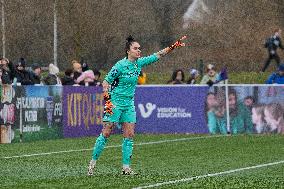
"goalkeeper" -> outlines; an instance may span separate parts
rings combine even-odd
[[[186,45],[180,41],[186,38],[186,35],[172,45],[158,52],[146,57],[141,57],[141,52],[139,43],[130,36],[127,39],[125,48],[126,56],[125,58],[117,62],[106,76],[102,84],[103,85],[104,97],[106,101],[103,122],[103,128],[101,133],[98,137],[94,146],[92,157],[88,169],[88,175],[93,175],[94,170],[96,163],[102,152],[112,131],[116,124],[121,124],[123,132],[122,153],[122,174],[127,175],[135,174],[130,167],[133,148],[133,143],[134,131],[136,120],[136,115],[134,103],[134,96],[138,77],[142,68],[143,67],[151,64],[159,60],[163,56],[167,54],[174,49]]]

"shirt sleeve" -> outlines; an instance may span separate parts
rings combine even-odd
[[[141,67],[143,67],[151,64],[159,60],[157,54],[155,53],[149,56],[140,58],[137,60],[137,64]]]
[[[121,73],[121,70],[119,64],[117,64],[119,63],[115,64],[107,75],[106,74],[105,81],[106,81],[110,84],[112,84],[115,79],[118,78]]]
[[[272,84],[275,82],[272,80],[275,80],[275,76],[276,78],[275,74],[271,74],[267,80],[266,79],[266,84]]]

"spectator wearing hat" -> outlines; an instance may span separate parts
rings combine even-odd
[[[44,83],[47,85],[61,85],[62,83],[61,84],[61,80],[58,76],[59,72],[59,68],[53,64],[49,64],[49,73],[47,77],[45,78],[44,79]]]
[[[209,84],[214,83],[218,80],[219,76],[215,69],[215,66],[211,64],[208,64],[206,68],[206,73],[203,77],[200,83],[201,84]]]
[[[283,63],[279,65],[278,70],[278,71],[271,74],[268,79],[267,78],[266,84],[284,84],[284,63]]]
[[[31,79],[31,74],[25,69],[26,63],[25,59],[24,58],[20,58],[16,65],[15,66],[16,69],[15,74],[16,82],[21,84],[22,85],[33,85],[32,78]]]
[[[190,73],[189,80],[188,78],[187,84],[196,84],[197,80],[199,76],[199,74],[198,70],[194,69],[191,69],[189,73]]]
[[[32,84],[39,84],[43,83],[41,81],[42,78],[41,77],[41,66],[40,68],[39,64],[35,63],[32,65],[32,69],[30,73],[32,82]]]
[[[82,64],[81,62],[82,72],[88,71],[86,70],[89,70],[89,67],[87,63],[83,62]]]
[[[70,68],[65,70],[65,74],[63,78],[61,79],[62,85],[73,85],[75,84],[74,77],[73,69]]]

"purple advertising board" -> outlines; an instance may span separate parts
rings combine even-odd
[[[135,103],[137,115],[137,119],[136,132],[139,133],[208,133],[205,115],[205,101],[207,93],[208,93],[209,87],[205,86],[175,86],[177,87],[169,86],[145,86],[137,88],[135,98]]]
[[[76,137],[81,137],[98,135],[101,131],[102,127],[102,121],[104,104],[102,91],[102,87],[94,87],[76,86],[78,87],[70,86],[64,86],[63,91],[63,110],[64,114],[63,119],[63,134],[65,138]]]

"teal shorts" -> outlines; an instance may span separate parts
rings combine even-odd
[[[113,113],[114,114],[105,113],[104,117],[103,118],[103,122],[120,123],[136,123],[136,115],[135,106],[133,105],[124,107],[118,106],[116,106],[112,109]]]

